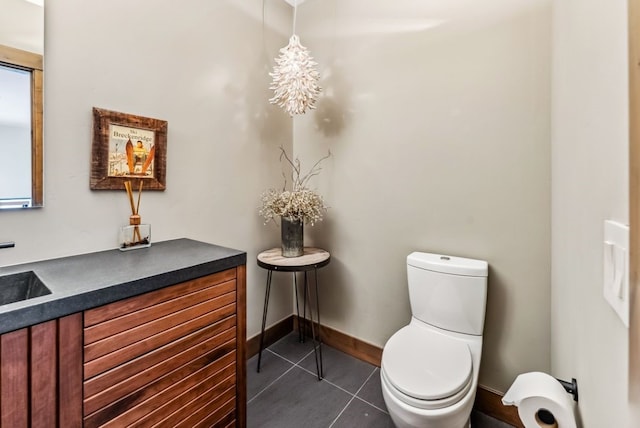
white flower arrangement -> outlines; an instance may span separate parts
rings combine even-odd
[[[322,220],[323,215],[327,208],[322,197],[314,190],[308,188],[309,179],[320,173],[321,169],[320,165],[322,161],[330,157],[331,153],[317,161],[307,174],[301,177],[301,164],[298,158],[292,161],[287,154],[284,148],[280,147],[281,152],[280,161],[284,160],[292,167],[291,178],[292,183],[291,190],[287,190],[287,180],[283,171],[285,181],[282,190],[268,189],[262,194],[261,199],[262,205],[258,213],[265,218],[265,223],[279,217],[284,217],[292,221],[300,221],[312,225]]]

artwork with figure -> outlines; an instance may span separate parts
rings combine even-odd
[[[155,131],[114,124],[109,124],[109,133],[108,176],[113,177],[122,177],[133,176],[141,178],[154,178]]]
[[[102,109],[93,107],[93,131],[90,188],[94,190],[123,190],[124,182],[134,178],[141,179],[145,190],[166,190],[166,171],[167,121]]]

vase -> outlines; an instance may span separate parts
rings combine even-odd
[[[281,239],[282,257],[298,257],[303,255],[303,250],[304,246],[303,241],[303,220],[293,220],[285,217],[281,217]]]
[[[131,225],[120,227],[119,249],[122,251],[127,251],[142,248],[146,248],[151,246],[150,233],[150,224],[140,224],[136,225]]]

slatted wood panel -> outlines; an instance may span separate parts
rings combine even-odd
[[[29,359],[30,367],[37,368],[41,375],[31,377],[31,391],[30,402],[32,418],[32,424],[36,426],[49,427],[54,427],[56,424],[56,382],[57,384],[56,373],[57,358],[56,351],[56,321],[52,321],[34,326],[30,329],[31,343],[31,350]]]
[[[150,293],[123,300],[84,312],[84,325],[87,327],[148,307],[170,300],[176,295],[185,295],[209,286],[235,279],[236,275],[234,268],[222,272],[200,278]]]
[[[82,427],[82,358],[82,320],[81,313],[0,335],[0,428],[38,427],[49,428],[61,427],[68,428]]]
[[[19,428],[28,426],[30,409],[29,402],[29,357],[28,353],[29,343],[29,329],[21,329],[0,336],[0,358],[1,364],[0,375],[1,389],[4,396],[1,405],[1,427]]]
[[[239,355],[244,356],[244,346],[238,346],[238,339],[244,332],[244,311],[239,309],[239,297],[244,300],[244,291],[238,292],[238,285],[244,290],[244,276],[237,279],[238,274],[236,268],[111,304],[84,312],[84,375],[83,410],[85,427],[160,426],[179,426],[189,420],[189,426],[226,426],[237,418],[238,408],[236,401],[239,391],[245,391],[244,384],[238,388]]]
[[[237,345],[236,376],[236,387],[235,418],[231,418],[230,421],[234,421],[234,426],[243,428],[246,427],[246,409],[247,405],[246,374],[247,367],[246,364],[247,355],[246,346],[247,341],[246,332],[246,265],[241,265],[236,268],[237,284],[236,294],[237,298],[237,337],[236,341]],[[221,427],[224,424],[220,423]]]
[[[74,427],[82,427],[82,384],[83,380],[82,373],[82,318],[82,312],[58,319],[59,357],[59,371],[60,375],[58,384],[60,409],[59,428]]]

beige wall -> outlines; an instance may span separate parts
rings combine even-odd
[[[0,239],[16,240],[17,248],[0,252],[0,266],[115,247],[116,230],[126,219],[129,209],[123,193],[88,190],[92,106],[169,120],[167,192],[144,194],[141,213],[152,224],[154,241],[185,236],[247,250],[249,335],[258,333],[265,274],[252,263],[258,251],[277,242],[277,228],[263,225],[256,213],[261,190],[280,183],[277,146],[292,147],[306,164],[330,150],[334,153],[316,182],[331,207],[325,222],[307,230],[309,242],[327,247],[333,254],[332,264],[321,273],[323,323],[380,346],[409,319],[404,258],[414,249],[487,259],[490,264],[489,298],[481,383],[504,392],[517,373],[532,370],[552,371],[555,376],[578,378],[581,388],[581,413],[587,427],[627,426],[625,397],[627,334],[601,297],[601,231],[604,218],[627,221],[625,91],[624,60],[626,17],[622,1],[555,1],[553,89],[553,187],[550,183],[549,106],[550,5],[546,0],[473,2],[398,2],[343,0],[308,0],[298,10],[298,31],[320,64],[325,90],[317,111],[291,121],[264,101],[269,96],[267,66],[288,37],[290,10],[281,0],[266,0],[267,23],[263,39],[262,1],[193,1],[188,9],[167,0],[92,2],[70,0],[46,4],[45,209],[0,213]],[[286,286],[276,288],[269,324],[291,313],[291,295]],[[553,308],[549,310],[550,294],[550,212],[553,216]]]
[[[0,15],[0,45],[4,45],[39,54],[43,54],[43,23],[44,17],[43,8],[33,3],[22,0],[0,0],[0,9],[3,11]]]
[[[68,0],[46,4],[45,83],[45,208],[26,211],[0,212],[0,240],[14,240],[17,248],[0,251],[0,266],[116,247],[117,229],[128,220],[129,210],[125,192],[89,191],[89,170],[91,155],[91,110],[94,106],[168,121],[167,191],[143,193],[141,208],[142,219],[152,225],[152,240],[188,237],[248,251],[248,334],[259,332],[265,274],[255,266],[255,253],[278,241],[277,228],[265,227],[256,212],[262,188],[280,181],[280,172],[272,168],[278,161],[277,146],[291,147],[291,123],[287,116],[264,101],[269,96],[265,46],[280,46],[287,38],[273,30],[290,21],[290,8],[280,0],[269,0],[263,35],[262,0],[224,1],[192,0],[187,7],[170,0],[89,2],[80,0]],[[279,288],[272,301],[270,323],[291,314],[291,294],[287,288]]]
[[[332,250],[332,264],[321,274],[323,323],[379,346],[410,319],[404,258],[413,250],[445,253],[487,260],[491,266],[481,384],[504,392],[519,372],[550,369],[550,189],[549,100],[550,82],[550,5],[548,1],[466,2],[462,9],[459,2],[399,2],[344,0],[308,0],[298,8],[298,32],[320,65],[324,90],[316,112],[295,118],[294,133],[295,151],[307,165],[330,149],[333,154],[316,183],[330,206],[325,222],[307,230],[309,240]]]
[[[603,223],[605,218],[628,223],[628,144],[627,15],[626,2],[621,0],[554,1],[553,109],[552,158],[552,374],[565,378],[577,377],[580,393],[579,409],[584,428],[617,427],[635,427],[628,415],[627,393],[628,373],[628,331],[603,298]]]

